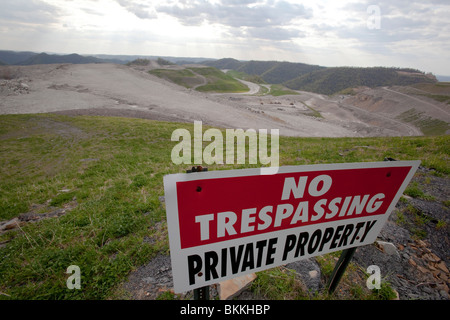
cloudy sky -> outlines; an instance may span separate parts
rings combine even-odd
[[[273,60],[299,62],[329,66],[388,66],[411,67],[441,75],[450,75],[450,0],[350,0],[346,1],[318,0],[164,0],[0,0],[0,49],[89,54],[99,53],[219,58],[228,57],[245,60]]]

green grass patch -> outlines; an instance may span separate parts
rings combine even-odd
[[[292,95],[299,95],[299,93],[295,91],[291,90],[287,88],[282,85],[278,84],[272,84],[271,87],[269,94],[270,94],[273,96]]]
[[[76,198],[76,206],[64,215],[28,224],[0,236],[0,241],[9,241],[0,251],[0,291],[8,295],[0,295],[0,299],[106,299],[114,296],[114,292],[132,270],[147,262],[158,253],[168,254],[169,247],[167,236],[154,228],[157,223],[165,225],[165,208],[158,198],[164,195],[163,175],[183,172],[192,165],[174,165],[171,161],[171,150],[178,142],[171,142],[172,131],[179,128],[187,128],[193,135],[193,124],[160,122],[140,119],[83,116],[73,117],[44,114],[0,115],[0,221],[7,220],[32,210],[34,205],[63,207]],[[443,176],[449,173],[449,136],[429,137],[345,138],[310,138],[280,137],[280,165],[293,165],[323,163],[381,161],[386,157],[402,160],[421,159],[424,166],[433,168]],[[268,276],[274,284],[259,282],[259,290],[271,298],[287,295],[289,299],[301,299],[302,293],[288,293],[288,288],[296,288],[296,281],[291,274],[275,270]],[[81,290],[68,290],[66,268],[71,265],[79,265],[81,272]],[[220,170],[260,166],[244,164],[240,165],[210,165],[208,170]],[[271,287],[277,287],[278,293],[269,294]],[[287,281],[288,285],[283,289],[282,281]]]
[[[187,69],[176,70],[170,69],[154,69],[149,71],[149,73],[159,77],[173,82],[179,85],[183,86],[187,88],[191,88],[197,84],[202,84],[202,79],[195,75],[191,70]]]
[[[240,79],[242,80],[251,82],[259,84],[266,84],[266,83],[262,78],[261,76],[257,75],[250,75],[244,72],[242,72],[234,70],[230,70],[226,72],[226,74],[231,76],[231,77]]]
[[[434,200],[434,197],[426,194],[421,189],[418,183],[416,182],[411,182],[405,190],[405,194],[414,198],[418,198],[426,200],[430,200],[430,201]]]
[[[248,87],[237,80],[228,74],[224,73],[216,68],[210,67],[204,68],[189,68],[194,72],[203,76],[207,79],[207,84],[197,88],[198,91],[207,92],[218,92],[222,93],[227,92],[245,92],[249,91]]]
[[[429,117],[423,115],[423,112],[419,112],[414,109],[409,110],[404,112],[397,116],[398,119],[405,122],[411,123],[420,129],[425,135],[442,135],[447,133],[450,129],[450,125],[446,122],[442,120]]]
[[[448,95],[430,94],[417,94],[420,95],[425,96],[432,99],[436,100],[436,101],[445,103],[450,104],[450,96]]]
[[[192,68],[178,69],[158,69],[150,70],[149,73],[173,82],[184,87],[189,88],[196,87],[196,90],[204,92],[218,92],[222,93],[231,92],[247,92],[249,88],[231,76],[213,67],[200,67],[196,68]],[[206,78],[206,85],[199,85],[203,83]]]

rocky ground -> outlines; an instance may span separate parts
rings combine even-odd
[[[432,170],[420,167],[412,181],[413,185],[423,192],[419,196],[413,197],[406,195],[400,200],[374,245],[359,247],[356,251],[352,261],[357,267],[355,272],[347,271],[354,281],[364,286],[366,278],[361,270],[366,270],[369,265],[377,265],[380,269],[382,282],[389,282],[391,287],[396,291],[400,300],[449,300],[450,273],[448,269],[450,261],[450,220],[449,213],[450,185],[447,177],[441,177]],[[128,280],[123,286],[126,296],[132,299],[155,299],[171,291],[173,285],[172,281],[170,256],[158,255],[154,259],[131,274]],[[324,291],[326,279],[316,258],[313,258],[289,264],[285,267],[296,271],[306,291],[310,291],[312,296],[317,292]],[[246,289],[236,299],[260,299],[265,297],[257,296],[250,290]],[[217,286],[211,286],[211,298],[217,297]],[[182,296],[188,300],[193,297],[192,291]],[[351,298],[351,296],[337,293],[340,299]],[[161,224],[156,228],[162,228]]]

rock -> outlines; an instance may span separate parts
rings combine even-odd
[[[446,273],[449,273],[449,271],[444,261],[440,261],[439,263],[435,264],[435,266]]]
[[[236,278],[223,281],[219,283],[219,289],[218,287],[219,296],[221,300],[229,300],[238,295],[243,291],[250,286],[250,285],[257,277],[255,273],[244,275]]]
[[[449,296],[447,292],[443,290],[440,290],[439,293],[441,297],[445,299],[449,299]]]
[[[287,268],[295,270],[308,290],[312,292],[320,291],[321,282],[320,277],[320,268],[314,258],[310,259],[302,260],[287,264],[286,267]]]
[[[425,293],[432,294],[433,292],[433,291],[430,287],[426,286],[425,285],[422,289],[422,291],[427,292]]]
[[[423,273],[428,274],[426,273],[430,273],[428,272],[430,271],[425,268],[421,266],[417,266],[417,269]]]
[[[377,243],[382,250],[389,255],[397,255],[399,258],[400,256],[394,244],[390,242],[381,241],[377,241]]]
[[[422,256],[422,257],[428,260],[428,261],[435,262],[439,262],[441,260],[438,256],[433,253],[427,253]]]
[[[13,229],[18,227],[24,225],[24,222],[20,221],[17,217],[12,219],[8,221],[7,221],[0,225],[0,231],[5,231]]]

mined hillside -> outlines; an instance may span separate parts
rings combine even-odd
[[[372,88],[380,86],[405,85],[410,85],[420,83],[436,83],[437,81],[433,75],[425,73],[415,69],[405,68],[393,68],[377,67],[369,68],[347,67],[326,67],[301,63],[284,62],[274,61],[240,61],[230,58],[213,61],[207,61],[202,64],[222,69],[230,69],[251,75],[261,77],[266,83],[277,84],[282,84],[290,89],[306,91],[329,95],[337,93],[348,88],[352,88],[362,86],[366,86]]]
[[[360,86],[366,86],[372,88],[381,86],[404,85],[410,85],[418,83],[433,83],[437,82],[436,78],[431,75],[427,75],[417,70],[409,69],[386,68],[382,67],[366,68],[342,67],[328,68],[311,72],[294,79],[285,82],[284,85],[291,89],[309,91],[330,95],[341,91],[348,88],[352,88]]]
[[[433,135],[446,134],[450,133],[450,84],[442,83],[433,84],[431,83],[421,83],[410,86],[400,86],[371,88],[361,88],[354,90],[356,94],[341,99],[341,105],[356,107],[372,113],[377,113],[413,126],[420,129],[424,135]]]

